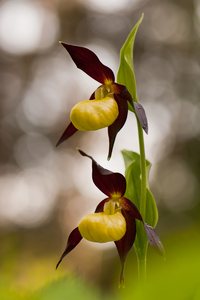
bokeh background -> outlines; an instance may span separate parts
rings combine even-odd
[[[7,299],[76,299],[133,299],[168,299],[171,292],[171,299],[200,299],[199,281],[200,265],[200,223],[199,219],[200,207],[200,127],[199,123],[200,109],[200,2],[196,0],[65,0],[0,0],[0,219],[0,299]],[[148,260],[148,282],[142,287],[137,281],[137,265],[133,250],[129,257],[126,270],[126,289],[122,291],[117,289],[118,275],[120,268],[116,250],[112,244],[99,246],[88,242],[82,242],[63,262],[59,270],[55,271],[55,265],[64,248],[68,235],[84,214],[93,211],[97,203],[103,199],[103,195],[94,185],[91,178],[91,162],[77,153],[76,147],[83,149],[105,167],[124,173],[124,166],[120,152],[123,148],[138,151],[137,130],[134,116],[130,114],[126,124],[118,135],[111,161],[107,162],[108,140],[106,129],[95,132],[77,133],[57,149],[55,144],[68,123],[70,109],[76,102],[88,98],[99,84],[76,68],[69,56],[59,43],[59,40],[88,47],[96,53],[102,62],[117,72],[119,61],[119,51],[127,35],[140,16],[144,11],[144,19],[137,36],[134,54],[138,93],[141,102],[145,107],[149,122],[149,135],[145,137],[147,157],[153,164],[150,176],[150,183],[158,205],[160,217],[157,230],[166,248],[166,262],[150,248]]]

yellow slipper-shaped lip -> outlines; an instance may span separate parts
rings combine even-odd
[[[117,103],[113,98],[109,97],[106,97],[100,100],[85,100],[78,103],[73,107],[71,111],[70,116],[71,121],[75,127],[77,129],[81,131],[87,131],[96,130],[110,126],[115,121],[118,116],[119,112]]]
[[[122,212],[117,212],[113,214],[109,215],[108,215],[103,212],[99,212],[101,213],[95,213],[89,214],[82,218],[78,227],[79,230],[82,236],[83,237],[88,240],[94,242],[104,243],[107,242],[120,240],[124,235],[126,231],[126,223],[125,219],[121,213]]]

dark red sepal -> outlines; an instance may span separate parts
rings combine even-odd
[[[113,194],[117,193],[122,196],[124,195],[126,188],[126,182],[125,178],[122,174],[118,173],[114,173],[102,167],[90,156],[81,150],[78,150],[81,155],[90,158],[92,161],[92,176],[94,184],[105,194],[111,198]]]
[[[143,107],[140,103],[134,102],[134,107],[136,115],[143,129],[146,133],[147,135],[148,133],[148,123],[145,111]]]
[[[74,134],[77,130],[72,123],[70,123],[61,136],[56,145],[57,146],[64,142],[64,141]]]
[[[126,221],[126,232],[122,239],[118,241],[115,241],[115,244],[117,248],[118,253],[120,258],[121,264],[120,282],[120,286],[124,284],[124,267],[127,255],[128,255],[128,253],[132,247],[135,240],[136,234],[136,221],[128,211],[124,209],[121,210],[121,211]]]
[[[108,127],[109,144],[108,161],[111,157],[113,148],[115,140],[117,134],[123,126],[127,118],[128,108],[128,102],[119,95],[115,94],[114,93],[114,97],[118,105],[119,114],[117,118],[114,122],[113,124]]]
[[[67,244],[66,248],[60,258],[56,266],[56,270],[60,264],[65,256],[70,252],[79,244],[82,239],[82,237],[78,229],[78,227],[76,227],[70,234],[68,238]]]
[[[76,46],[67,44],[63,42],[61,42],[61,43],[68,52],[73,60],[77,67],[86,73],[91,77],[101,83],[105,83],[106,79],[107,80],[114,82],[115,78],[113,73],[112,70],[108,67],[102,64],[98,58],[95,53],[94,53],[90,50],[84,47]]]

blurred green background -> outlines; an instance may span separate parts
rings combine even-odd
[[[200,4],[198,0],[189,1],[151,0],[6,0],[0,2],[0,164],[0,299],[4,300],[99,299],[200,299],[200,184],[200,127],[199,123],[200,107]],[[70,108],[77,102],[88,98],[99,85],[76,67],[58,41],[61,40],[70,43],[85,46],[95,51],[102,62],[117,72],[119,60],[119,51],[127,35],[140,16],[144,11],[144,20],[137,35],[135,51],[135,67],[140,101],[145,107],[149,122],[149,135],[145,137],[147,157],[153,164],[150,176],[150,183],[158,205],[160,216],[157,230],[166,249],[166,260],[159,256],[154,249],[149,249],[147,282],[142,285],[137,282],[137,264],[133,250],[129,255],[126,267],[126,289],[118,290],[118,278],[120,266],[116,250],[113,245],[96,245],[83,241],[63,262],[59,269],[55,272],[55,265],[64,248],[68,235],[83,215],[91,211],[104,196],[92,183],[90,162],[79,155],[75,149],[79,147],[97,159],[103,166],[116,171],[125,172],[120,150],[125,149],[138,151],[137,131],[134,117],[130,114],[124,127],[118,135],[111,161],[107,162],[108,139],[106,129],[96,132],[78,133],[56,149],[55,144],[68,123]]]

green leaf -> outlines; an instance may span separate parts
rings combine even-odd
[[[146,223],[152,226],[153,227],[155,227],[158,221],[158,211],[156,203],[154,196],[150,190],[151,189],[147,188],[146,195],[146,215],[145,219]]]
[[[130,163],[134,162],[138,162],[140,165],[140,154],[139,154],[136,152],[131,151],[127,150],[123,149],[125,150],[122,150],[122,154],[124,159],[125,167],[127,169]],[[146,160],[147,176],[147,177],[149,176],[149,172],[151,167],[151,162],[147,160]]]
[[[128,36],[120,52],[120,64],[117,76],[117,82],[126,86],[126,87],[132,96],[134,101],[137,101],[138,97],[137,98],[136,81],[133,62],[133,52],[135,39],[137,31],[143,19],[143,13],[140,18],[133,28],[132,30]]]
[[[126,179],[127,183],[126,196],[128,198],[139,208],[140,208],[141,183],[141,177],[140,160],[140,156],[138,153],[126,150],[123,150],[122,153],[124,160],[126,169],[125,174]],[[154,227],[156,226],[158,219],[158,213],[156,203],[153,195],[149,188],[150,187],[147,187],[146,192],[146,209],[145,222]],[[151,163],[147,160],[146,159],[146,164],[147,174],[149,174]]]

